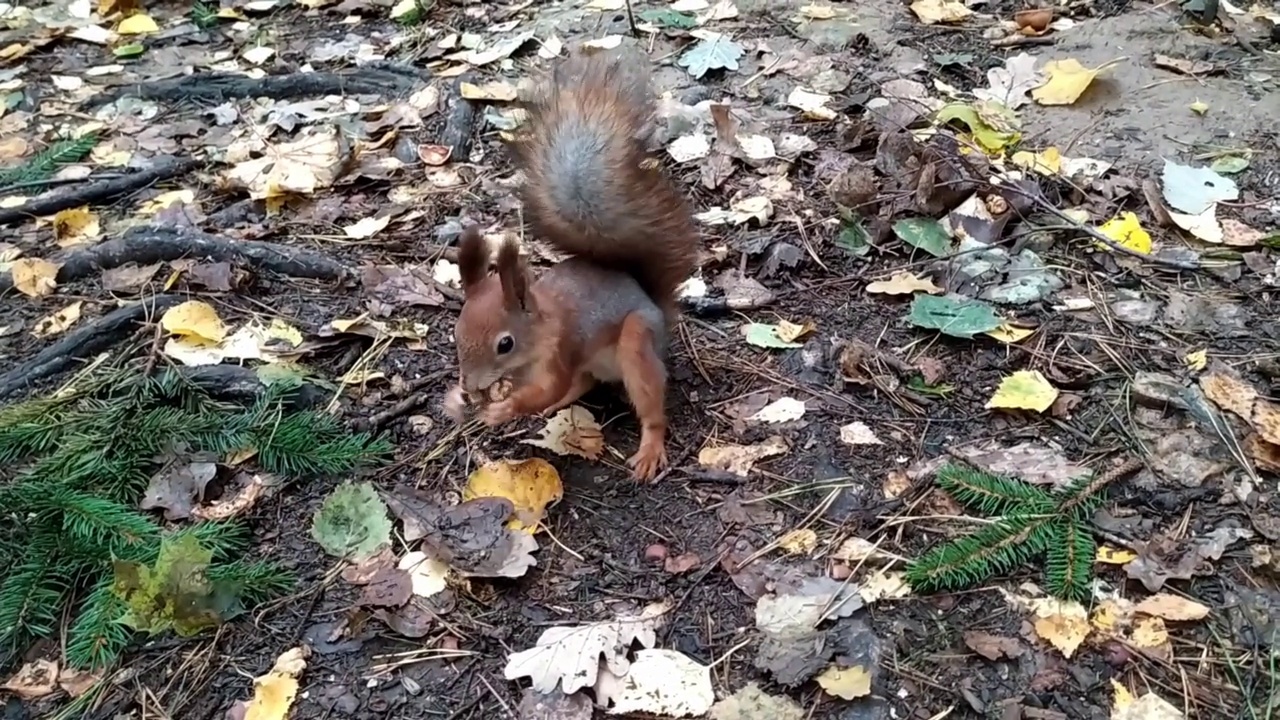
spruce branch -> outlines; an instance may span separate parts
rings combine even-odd
[[[1102,488],[1118,477],[1132,470],[1130,462],[1098,477],[1080,477],[1060,491],[1050,492],[1013,478],[997,476],[953,463],[938,470],[937,483],[965,506],[995,517],[993,524],[934,548],[908,565],[905,578],[917,591],[958,590],[968,588],[993,576],[1009,572],[1043,555],[1046,587],[1056,597],[1079,600],[1089,595],[1096,544],[1089,528],[1092,514],[1103,503]]]

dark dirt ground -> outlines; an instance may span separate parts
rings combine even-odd
[[[135,671],[89,718],[220,718],[282,651],[304,640],[314,647],[293,718],[511,718],[522,687],[501,677],[504,660],[550,625],[609,618],[614,603],[673,598],[677,604],[659,643],[714,667],[716,690],[726,694],[753,680],[780,693],[752,664],[750,649],[725,654],[753,636],[752,604],[716,560],[725,547],[761,547],[819,510],[813,525],[825,547],[857,535],[908,558],[958,530],[944,501],[921,480],[897,497],[886,497],[886,478],[961,446],[986,442],[1050,444],[1072,459],[1103,469],[1116,457],[1141,457],[1132,425],[1130,382],[1142,370],[1186,375],[1181,357],[1201,347],[1269,387],[1267,369],[1280,357],[1275,292],[1257,273],[1181,273],[1117,262],[1080,242],[1055,244],[1046,259],[1096,294],[1132,287],[1157,298],[1172,290],[1241,303],[1243,332],[1134,327],[1100,312],[1085,320],[1039,303],[1016,310],[1018,319],[1042,331],[1021,345],[942,338],[904,323],[908,300],[863,293],[864,283],[919,262],[905,246],[887,246],[865,259],[850,257],[832,244],[834,208],[812,159],[793,168],[796,220],[758,228],[704,227],[705,246],[739,247],[764,237],[817,248],[825,269],[810,259],[763,282],[778,294],[773,306],[748,313],[754,321],[811,320],[817,329],[800,350],[768,351],[742,344],[737,314],[690,315],[683,320],[670,364],[671,453],[676,467],[661,483],[645,488],[628,481],[620,465],[554,458],[566,492],[547,520],[554,542],[542,540],[536,568],[520,580],[475,582],[456,591],[456,606],[425,639],[409,640],[390,631],[358,606],[359,588],[323,581],[332,566],[309,536],[310,518],[332,484],[298,486],[250,512],[259,553],[288,565],[299,577],[296,594],[224,626],[214,637],[143,644],[124,663]],[[881,647],[872,698],[849,703],[826,696],[811,682],[788,692],[815,718],[1104,718],[1110,716],[1112,677],[1170,699],[1192,718],[1270,718],[1280,704],[1280,682],[1266,674],[1266,643],[1256,642],[1228,601],[1245,587],[1276,601],[1276,578],[1252,567],[1248,550],[1237,546],[1176,590],[1216,608],[1208,621],[1176,627],[1171,660],[1112,645],[1085,646],[1069,661],[1041,644],[1011,660],[987,661],[964,645],[966,631],[1029,638],[1027,620],[995,591],[1039,578],[1034,567],[971,591],[880,602],[866,611]],[[250,221],[206,230],[309,247],[347,262],[410,265],[435,261],[435,228],[456,220],[516,222],[495,188],[509,167],[494,130],[476,129],[477,163],[462,167],[465,187],[430,194],[412,227],[394,225],[371,241],[347,241],[337,228],[379,209],[393,183],[364,181],[330,191],[337,200],[267,218],[258,206]],[[902,54],[973,53],[973,62],[925,72],[957,87],[971,88],[1010,51],[991,48],[978,29],[925,28],[902,6],[871,3],[866,12],[897,19],[871,27],[850,49],[826,51],[851,77],[849,102],[900,72]],[[1258,528],[1280,516],[1274,476],[1264,474],[1265,485],[1248,505],[1219,503],[1226,481],[1190,487],[1171,481],[1145,486],[1125,478],[1114,485],[1107,506],[1128,540],[1144,541],[1161,532],[1191,538],[1225,526]],[[447,382],[428,387],[421,411],[436,421],[425,434],[393,421],[396,462],[371,477],[380,488],[408,482],[443,497],[455,496],[476,456],[521,457],[537,454],[514,440],[537,425],[528,420],[498,433],[459,435],[438,410]],[[254,312],[278,316],[311,335],[333,319],[355,317],[367,306],[360,288],[259,274],[238,293],[210,293],[181,283],[168,290],[206,299],[229,321]],[[955,390],[943,397],[841,382],[835,341],[854,338],[912,362],[935,360]],[[412,349],[396,342],[377,360],[376,369],[407,382],[454,367],[449,335],[457,304],[447,300],[440,309],[408,308],[396,315],[429,325],[428,341]],[[1126,147],[1120,139],[1142,108],[1096,111],[1080,144],[1110,147],[1121,177],[1142,177],[1154,153],[1167,152],[1166,128],[1148,123]],[[1002,376],[1021,369],[1040,369],[1081,400],[1070,417],[989,411],[983,406]],[[1073,3],[1078,20],[1137,17],[1231,62],[1230,79],[1276,70],[1244,49],[1179,30],[1177,17],[1145,3]],[[1244,215],[1267,227],[1263,200],[1278,197],[1275,130],[1246,120],[1224,120],[1231,142],[1261,150],[1242,182]],[[748,480],[699,470],[694,457],[709,438],[754,443],[777,431],[787,436],[793,451],[761,463]],[[86,322],[114,305],[96,277],[60,286],[56,296],[35,301],[11,291],[0,297],[0,317],[26,325],[73,300],[86,301]],[[339,16],[290,7],[255,22],[272,30],[276,47],[298,48],[342,37]],[[728,411],[746,394],[763,391],[806,399],[806,418],[782,429],[736,426]],[[583,401],[606,425],[606,441],[626,456],[637,444],[636,424],[618,393],[602,388]],[[29,82],[103,62],[96,47],[54,43],[29,56]],[[314,367],[339,377],[370,347],[370,340],[347,336],[306,359]],[[430,26],[480,33],[505,14],[441,5],[427,15]],[[346,391],[343,412],[355,421],[399,400],[385,385]],[[699,186],[696,165],[675,170],[700,208],[726,203],[743,181],[741,172],[715,192]],[[675,576],[643,558],[653,542],[703,558],[700,568]],[[774,497],[753,527],[726,523],[721,503],[727,498]],[[876,144],[850,144],[836,129],[812,123],[795,129],[825,146],[871,158]],[[11,368],[47,344],[22,332],[0,339],[0,364]],[[206,216],[243,198],[215,190],[206,171],[181,184],[196,188]],[[48,228],[25,223],[8,232],[8,240],[36,255],[51,247]],[[1067,142],[1083,125],[1040,113],[1028,122],[1050,141]],[[872,425],[885,444],[853,447],[840,442],[838,427],[856,419]],[[773,21],[740,19],[743,35],[804,42]],[[1150,213],[1139,193],[1098,200],[1102,207]],[[665,64],[660,77],[683,76],[670,62],[676,41],[664,37],[650,56]],[[104,217],[126,218],[128,207],[173,183],[98,208]],[[711,97],[756,72],[752,55],[730,80],[710,80]],[[357,28],[368,35],[397,33],[395,26],[375,14]],[[786,97],[788,78],[764,78],[760,97]],[[114,351],[148,353],[151,330],[145,330]],[[439,112],[414,138],[431,143],[446,118]],[[157,123],[194,117],[198,107],[179,103]],[[1126,588],[1123,571],[1099,564],[1101,578]],[[1022,3],[997,2],[983,11],[1005,17]],[[619,17],[581,30],[592,35],[618,29]],[[297,51],[281,53],[285,71],[305,60]],[[420,183],[422,166],[410,166],[400,182]],[[156,17],[183,13],[177,6],[147,7]],[[455,658],[435,659],[441,648],[456,648]],[[63,378],[53,378],[30,391],[53,389]],[[1046,188],[1067,204],[1063,187]]]

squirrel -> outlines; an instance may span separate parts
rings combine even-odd
[[[462,419],[464,400],[504,379],[512,382],[509,396],[485,406],[479,417],[491,427],[525,415],[549,415],[572,404],[598,382],[621,382],[642,426],[638,450],[627,462],[636,481],[649,482],[667,465],[665,400],[669,330],[678,314],[676,291],[695,268],[700,239],[688,203],[645,146],[654,107],[647,70],[600,53],[577,55],[556,65],[548,83],[523,104],[528,115],[527,130],[511,143],[515,163],[526,175],[520,198],[532,232],[569,257],[534,278],[521,255],[518,241],[509,237],[500,243],[494,259],[476,224],[464,229],[457,255],[465,304],[454,328],[461,381],[446,396],[445,408],[454,419]]]

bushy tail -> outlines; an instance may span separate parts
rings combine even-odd
[[[562,252],[633,275],[651,297],[664,306],[672,301],[676,287],[694,271],[699,240],[688,203],[644,146],[653,115],[653,102],[644,63],[628,64],[605,53],[580,54],[558,65],[547,83],[524,105],[530,116],[523,137],[513,145],[517,161],[527,175],[522,195],[524,210],[535,234]]]

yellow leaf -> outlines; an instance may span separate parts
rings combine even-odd
[[[1190,599],[1167,593],[1162,593],[1148,597],[1135,606],[1134,611],[1170,621],[1184,621],[1199,620],[1207,617],[1210,611],[1209,607]]]
[[[245,707],[244,720],[285,720],[296,697],[299,687],[298,678],[306,667],[306,658],[309,653],[303,646],[284,652],[276,661],[270,672],[255,679],[254,696]]]
[[[905,578],[905,573],[898,571],[891,572],[880,569],[869,575],[858,587],[858,593],[867,604],[883,599],[895,599],[907,597],[911,594],[911,589]]]
[[[62,310],[58,311],[47,316],[38,321],[33,328],[32,333],[36,337],[41,338],[59,334],[78,321],[81,316],[83,301],[76,301]]]
[[[532,458],[519,462],[504,460],[490,462],[480,467],[471,474],[463,491],[463,501],[484,497],[503,497],[513,502],[515,516],[507,525],[512,529],[534,533],[545,514],[546,509],[561,499],[563,492],[560,476],[550,464],[539,458]]]
[[[300,330],[279,318],[273,318],[265,333],[266,338],[272,340],[281,340],[288,344],[291,348],[295,348],[302,344],[304,339]]]
[[[1059,150],[1055,147],[1050,147],[1041,152],[1019,151],[1014,153],[1011,158],[1011,162],[1018,166],[1045,176],[1053,177],[1061,174],[1062,158]]]
[[[115,31],[121,35],[138,35],[158,32],[159,28],[156,22],[149,16],[143,13],[139,13],[130,16],[121,21]]]
[[[1123,629],[1127,628],[1131,621],[1133,612],[1131,603],[1126,600],[1117,598],[1109,598],[1101,602],[1095,607],[1090,619],[1090,624],[1097,633],[1107,637],[1121,637]]]
[[[958,22],[973,14],[972,10],[959,0],[916,0],[909,5],[911,9],[923,23],[928,24]]]
[[[1142,226],[1138,218],[1133,212],[1125,211],[1103,224],[1098,230],[1104,235],[1122,246],[1143,254],[1150,254],[1152,247],[1152,241],[1150,235]],[[1107,249],[1105,245],[1099,243],[1100,247]]]
[[[1167,649],[1169,645],[1169,635],[1163,619],[1156,617],[1145,617],[1139,619],[1135,624],[1130,638],[1134,645],[1149,651]]]
[[[1059,391],[1038,371],[1018,371],[1003,379],[999,387],[985,406],[989,409],[1022,409],[1043,412],[1049,408],[1058,397]]]
[[[1188,108],[1197,114],[1202,116],[1206,114],[1210,108],[1209,105],[1197,99]]]
[[[515,86],[509,83],[500,81],[487,83],[480,85],[464,82],[460,84],[460,93],[462,97],[470,100],[491,101],[513,101],[517,99],[517,90]]]
[[[1086,68],[1074,59],[1047,62],[1043,70],[1048,79],[1045,83],[1031,91],[1032,98],[1041,105],[1070,105],[1075,103],[1100,73],[1122,59],[1118,59],[1093,69]]]
[[[22,258],[14,261],[10,269],[12,279],[15,289],[30,297],[43,297],[51,294],[57,287],[56,277],[61,265],[37,258]]]
[[[794,342],[800,338],[814,331],[817,328],[810,322],[799,324],[792,323],[785,320],[780,320],[777,325],[777,336],[785,342]]]
[[[893,295],[906,294],[911,294],[918,291],[934,294],[943,293],[943,288],[939,287],[929,279],[919,277],[910,272],[905,271],[896,273],[890,279],[869,283],[866,287],[867,292]]]
[[[1037,636],[1046,641],[1059,650],[1066,658],[1070,658],[1091,632],[1087,612],[1079,603],[1048,598],[1032,601],[1031,606],[1037,617],[1033,626]]]
[[[772,436],[764,442],[745,446],[730,444],[702,448],[698,455],[698,463],[704,467],[726,471],[744,477],[748,475],[755,463],[766,458],[783,454],[789,449],[787,442],[782,436]]]
[[[1148,693],[1136,699],[1132,695],[1125,687],[1113,679],[1111,681],[1114,693],[1114,699],[1111,720],[1183,720],[1184,714],[1176,707],[1153,693]]]
[[[1184,362],[1189,369],[1196,372],[1204,370],[1207,365],[1207,349],[1200,350],[1187,353],[1184,357]]]
[[[1008,344],[1013,344],[1025,339],[1035,333],[1034,329],[1018,327],[1007,323],[1003,323],[995,329],[988,331],[985,334],[1001,342]]]
[[[816,532],[811,529],[804,528],[790,531],[778,540],[778,546],[792,554],[806,554],[816,549],[817,539]]]
[[[869,672],[863,667],[840,668],[835,665],[831,665],[822,673],[815,678],[818,684],[828,693],[846,700],[852,700],[869,695],[871,691],[871,677]]]
[[[1120,712],[1131,706],[1134,700],[1130,692],[1124,686],[1114,679],[1111,679],[1114,694],[1113,709],[1113,718]]]
[[[1096,554],[1096,562],[1103,564],[1118,565],[1123,565],[1137,558],[1137,554],[1131,550],[1111,547],[1104,545],[1098,548]]]
[[[544,448],[561,455],[573,455],[592,460],[598,459],[605,445],[601,427],[589,411],[581,406],[574,405],[558,412],[548,421],[541,432],[541,438],[522,441],[523,443]]]
[[[216,14],[216,17],[224,19],[247,21],[247,17],[241,10],[234,8],[220,8]]]
[[[55,240],[60,247],[68,247],[88,243],[98,238],[100,234],[100,222],[98,216],[86,206],[61,211],[54,215],[52,221]]]
[[[161,318],[161,327],[168,333],[211,343],[219,343],[227,336],[226,327],[214,308],[208,304],[197,300],[191,300],[179,304],[168,309]]]
[[[186,189],[165,192],[143,203],[139,209],[139,213],[145,215],[153,215],[174,204],[192,204],[195,199],[194,191]]]

